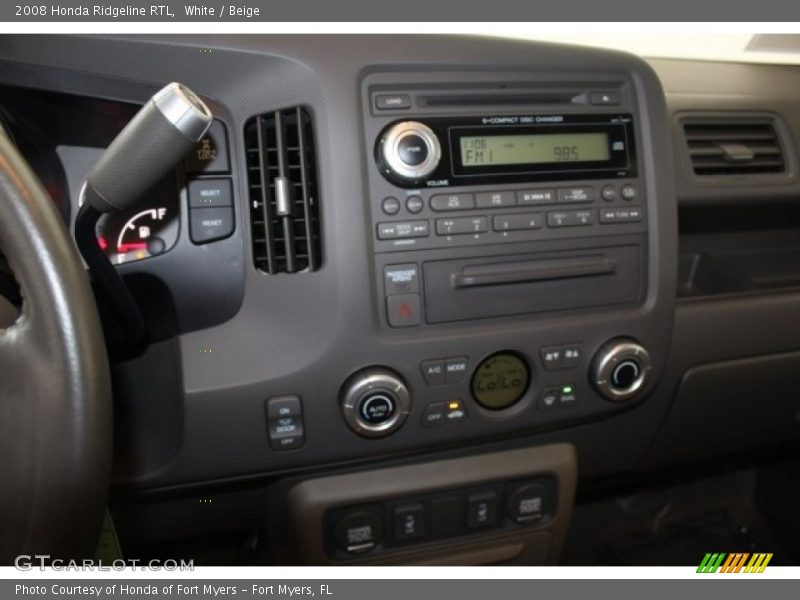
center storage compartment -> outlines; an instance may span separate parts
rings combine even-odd
[[[590,307],[637,302],[642,295],[641,250],[638,245],[624,245],[584,250],[488,257],[426,262],[423,266],[426,316],[429,323],[435,323]]]

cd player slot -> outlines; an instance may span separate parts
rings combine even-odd
[[[604,306],[637,302],[641,296],[641,245],[630,245],[595,248],[589,251],[570,251],[432,261],[423,263],[424,297],[426,321],[431,324],[455,321]]]
[[[473,94],[420,96],[418,100],[420,106],[431,107],[496,106],[524,106],[547,105],[568,105],[580,100],[581,92],[559,93],[552,93],[524,94]]]
[[[616,262],[603,255],[547,260],[541,260],[473,266],[466,266],[460,274],[452,275],[453,288],[463,288],[500,285],[594,276],[612,274],[616,268]]]

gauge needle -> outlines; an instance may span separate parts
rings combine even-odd
[[[126,243],[124,244],[119,244],[117,248],[118,252],[127,252],[135,250],[147,250],[147,243]]]

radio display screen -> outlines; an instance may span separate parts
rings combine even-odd
[[[492,135],[476,136],[460,136],[459,141],[462,167],[468,167],[554,163],[610,161],[609,134],[602,132],[574,132],[565,133]]]

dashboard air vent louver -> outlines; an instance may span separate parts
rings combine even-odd
[[[319,270],[321,263],[320,216],[315,151],[311,116],[305,108],[296,107],[276,111],[251,118],[245,125],[245,136],[254,262],[258,269],[270,274]]]
[[[684,121],[683,126],[694,174],[701,176],[777,174],[786,172],[786,165],[779,137],[771,120],[765,119],[694,119]]]

